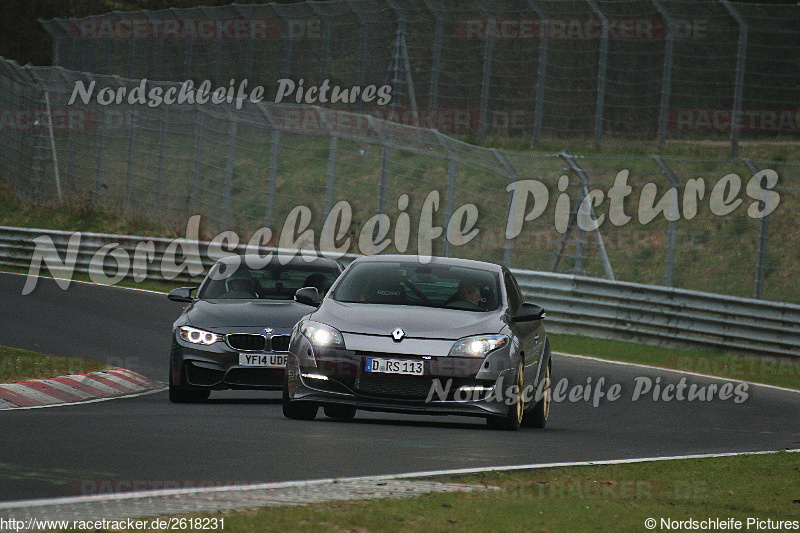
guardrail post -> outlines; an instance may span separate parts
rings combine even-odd
[[[596,0],[586,0],[589,6],[596,16],[601,20],[602,26],[602,35],[600,45],[598,64],[598,84],[595,123],[595,148],[599,150],[601,147],[603,128],[606,84],[609,43],[609,25],[608,20],[598,7]]]
[[[518,173],[508,160],[506,156],[499,149],[493,148],[492,152],[501,164],[508,175],[510,184],[518,180]],[[511,268],[514,245],[514,240],[506,238],[504,240],[504,254],[503,263],[507,268]],[[511,218],[512,195],[509,195],[507,205],[507,221]]]
[[[760,222],[758,251],[754,285],[754,298],[759,299],[763,299],[766,263],[766,255],[769,233],[769,215],[761,218]],[[758,167],[750,158],[744,158],[742,161],[754,176],[761,171]],[[763,190],[766,190],[766,184],[762,181],[761,185]]]
[[[670,215],[668,219],[668,243],[665,268],[665,279],[664,284],[670,287],[674,286],[674,270],[676,246],[677,234],[678,205],[673,202],[670,205]],[[680,189],[680,182],[672,170],[661,156],[652,156],[656,163],[670,182],[671,188]]]
[[[731,120],[731,157],[738,157],[740,123],[738,119],[741,115],[742,109],[743,89],[746,65],[748,34],[748,26],[744,19],[727,0],[720,0],[723,5],[739,26],[739,31],[737,49],[737,53],[736,76],[733,99],[733,106]]]
[[[664,21],[666,28],[664,56],[662,75],[662,81],[658,130],[658,139],[659,149],[663,150],[665,148],[667,120],[671,96],[671,90],[672,74],[674,51],[675,29],[674,19],[664,7],[659,0],[651,0]]]

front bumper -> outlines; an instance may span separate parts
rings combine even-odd
[[[170,370],[172,374],[172,381],[179,388],[205,389],[214,390],[237,389],[280,390],[283,385],[285,374],[285,366],[275,367],[245,366],[240,364],[239,357],[241,353],[265,355],[274,363],[284,362],[288,352],[282,352],[265,350],[253,351],[235,350],[224,342],[218,342],[210,346],[201,346],[184,341],[174,334],[172,345]]]
[[[512,384],[515,370],[511,364],[502,367],[498,363],[505,358],[503,354],[497,354],[497,360],[489,364],[482,359],[446,357],[401,356],[405,359],[423,359],[425,374],[421,376],[396,374],[379,374],[364,371],[366,358],[377,354],[342,351],[330,352],[316,355],[313,367],[308,360],[289,353],[286,370],[289,399],[355,406],[361,410],[439,415],[504,416],[508,410],[502,384]]]

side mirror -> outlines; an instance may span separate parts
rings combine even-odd
[[[171,290],[168,294],[168,299],[172,301],[181,302],[191,302],[195,300],[191,294],[198,287],[182,287]]]
[[[316,307],[320,306],[320,299],[318,290],[314,287],[304,287],[297,290],[294,296],[294,300],[300,303]]]
[[[517,312],[511,317],[513,322],[525,322],[545,319],[546,314],[545,311],[542,307],[535,304],[527,303],[523,303]]]

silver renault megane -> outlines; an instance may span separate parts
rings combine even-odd
[[[295,293],[296,301],[318,307],[295,325],[290,341],[283,393],[283,414],[290,419],[314,419],[321,405],[329,418],[350,419],[360,410],[429,414],[467,415],[485,417],[490,427],[516,430],[521,426],[544,427],[549,417],[551,354],[543,324],[544,310],[536,304],[525,302],[513,274],[506,267],[478,261],[434,257],[425,264],[415,256],[383,255],[359,258],[349,266],[322,300],[315,288],[302,288]]]

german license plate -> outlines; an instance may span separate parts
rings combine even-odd
[[[239,353],[239,365],[242,366],[258,367],[279,368],[285,367],[287,357],[286,355],[266,354],[257,354]]]
[[[396,359],[372,358],[367,358],[365,369],[367,372],[416,375],[424,375],[424,366],[423,361]]]

